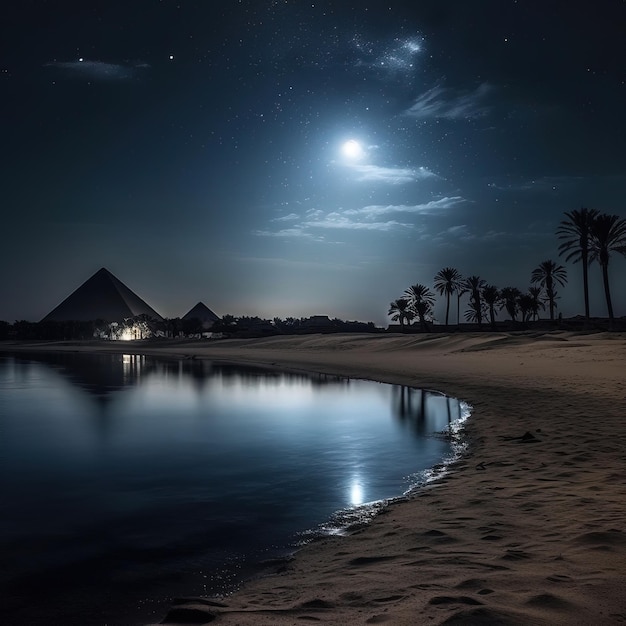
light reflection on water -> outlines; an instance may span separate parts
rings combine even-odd
[[[136,624],[146,620],[146,605],[136,608],[138,597],[163,598],[172,591],[189,595],[223,591],[250,570],[246,563],[283,553],[307,529],[337,530],[327,523],[335,511],[402,495],[422,472],[450,453],[449,441],[431,436],[468,411],[461,402],[438,394],[408,388],[328,376],[295,374],[195,360],[167,361],[132,355],[92,355],[61,353],[38,357],[0,359],[0,454],[3,498],[0,507],[0,549],[10,565],[0,575],[14,623],[35,624],[58,612],[67,622],[94,623],[129,623],[130,606],[136,609]],[[40,600],[36,608],[19,596],[37,587]],[[63,602],[71,596],[74,615]],[[349,513],[333,520],[355,520]],[[124,606],[124,614],[115,614],[115,606]]]

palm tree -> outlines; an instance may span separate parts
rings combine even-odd
[[[550,319],[554,321],[554,312],[556,296],[555,283],[565,286],[567,282],[567,273],[565,268],[551,260],[547,260],[540,263],[538,267],[533,270],[531,276],[531,283],[535,284],[537,283],[546,290],[546,298],[549,304],[550,314]]]
[[[468,307],[464,314],[465,320],[471,323],[477,323],[480,316],[482,320],[483,311],[477,308],[474,301],[470,299],[468,303]],[[482,308],[482,302],[481,305]]]
[[[392,321],[399,321],[401,328],[403,329],[405,321],[410,325],[410,321],[414,318],[414,314],[409,307],[409,301],[405,298],[400,298],[390,303],[390,308],[387,315],[392,315]]]
[[[435,301],[435,296],[429,288],[419,283],[407,288],[404,293],[409,303],[410,308],[417,317],[423,329],[426,329],[426,316],[430,314]]]
[[[568,219],[561,221],[557,231],[558,238],[564,241],[559,246],[559,255],[566,254],[565,261],[571,260],[575,263],[582,261],[585,313],[585,317],[588,324],[590,317],[588,280],[589,250],[592,224],[599,213],[596,209],[583,208],[564,213]]]
[[[529,293],[525,293],[520,295],[518,302],[519,309],[522,316],[522,322],[528,322],[533,312],[533,298]]]
[[[470,309],[476,322],[480,325],[482,324],[482,309],[481,292],[482,288],[486,286],[486,281],[475,275],[467,278],[464,283],[464,287],[470,294]]]
[[[501,292],[501,301],[500,308],[506,310],[514,323],[515,323],[519,305],[519,299],[522,294],[518,288],[514,287],[504,287]]]
[[[610,326],[612,327],[614,318],[609,285],[608,268],[611,252],[617,252],[626,256],[626,220],[616,215],[600,214],[595,217],[591,226],[589,257],[590,261],[597,261],[602,269],[604,287]]]
[[[488,309],[492,329],[495,330],[495,307],[500,299],[500,293],[496,286],[492,285],[485,285],[482,290],[482,298],[484,302]]]
[[[528,294],[531,298],[532,302],[531,307],[531,311],[533,315],[533,320],[536,321],[539,313],[539,309],[545,309],[545,305],[541,298],[542,291],[541,287],[531,286],[528,290]]]
[[[450,267],[446,267],[437,273],[434,278],[434,286],[437,292],[441,295],[446,295],[446,313],[445,324],[448,325],[449,321],[449,317],[450,297],[453,293],[458,292],[462,281],[462,277],[459,271]]]

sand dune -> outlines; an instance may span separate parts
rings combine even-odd
[[[220,599],[199,598],[179,601],[167,616],[168,623],[271,624],[503,624],[626,624],[626,527],[626,336],[622,334],[577,334],[556,332],[527,334],[387,335],[322,335],[257,339],[125,346],[125,350],[254,362],[379,380],[444,391],[471,403],[474,413],[466,425],[467,449],[451,471],[407,501],[389,506],[368,525],[347,537],[332,537],[305,547],[280,574],[250,582],[236,594]]]

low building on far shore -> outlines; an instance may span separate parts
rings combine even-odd
[[[302,330],[307,333],[327,333],[335,330],[335,326],[330,318],[326,315],[314,315],[306,319],[302,320],[301,327]]]

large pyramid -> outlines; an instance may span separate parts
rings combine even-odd
[[[84,283],[48,314],[41,321],[87,321],[102,320],[112,322],[144,314],[159,320],[164,319],[157,312],[106,269],[102,268]]]
[[[198,302],[191,310],[182,317],[182,320],[188,320],[197,319],[201,321],[204,328],[207,329],[211,327],[213,323],[221,319],[217,315],[202,302]]]

